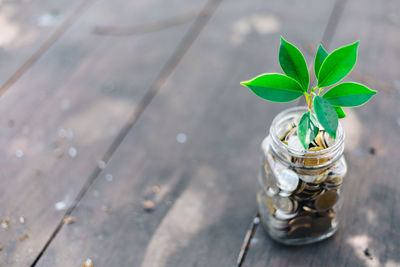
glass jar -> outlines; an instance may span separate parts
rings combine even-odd
[[[298,146],[294,146],[283,141],[282,138],[289,129],[295,127],[303,114],[307,111],[307,107],[295,107],[286,110],[277,115],[271,124],[269,135],[262,141],[262,164],[259,179],[260,186],[257,196],[257,200],[262,224],[273,239],[284,244],[295,245],[306,244],[316,242],[332,236],[338,230],[342,201],[342,187],[343,179],[347,171],[347,166],[343,154],[345,133],[343,129],[339,123],[336,139],[331,141],[322,150],[304,150]]]

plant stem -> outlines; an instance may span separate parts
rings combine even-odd
[[[312,106],[312,96],[310,92],[310,94],[306,93],[304,93],[308,107],[308,108],[311,112]]]

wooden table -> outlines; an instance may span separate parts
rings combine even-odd
[[[377,1],[368,0],[282,1],[198,0],[194,1],[126,0],[44,0],[40,1],[0,1],[0,95],[0,122],[2,126],[0,167],[0,266],[80,266],[89,258],[95,266],[312,266],[400,266],[400,167],[399,161],[400,127],[400,4],[397,0]],[[257,222],[256,194],[260,144],[274,116],[288,106],[261,101],[240,85],[241,81],[263,72],[280,71],[277,56],[280,34],[297,45],[304,53],[310,67],[317,46],[321,41],[329,50],[358,39],[361,41],[358,64],[348,79],[364,83],[380,92],[367,106],[347,111],[348,117],[342,122],[347,132],[346,156],[349,166],[345,192],[344,219],[340,230],[333,238],[313,245],[287,248],[270,240]]]

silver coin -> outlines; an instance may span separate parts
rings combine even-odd
[[[277,212],[285,214],[293,214],[297,209],[297,201],[290,199],[292,198],[286,197],[284,197],[278,196],[273,198],[273,204],[276,209],[276,213]]]
[[[289,169],[285,168],[275,172],[275,177],[277,180],[277,184],[280,189],[287,192],[291,192],[295,191],[298,186],[299,182],[299,178],[297,174],[293,171]]]
[[[271,216],[268,219],[269,224],[268,225],[273,228],[278,229],[284,229],[288,227],[288,221],[283,219],[279,219],[275,217]]]
[[[327,172],[321,172],[323,173],[308,175],[309,174],[305,174],[299,175],[299,178],[303,181],[307,183],[312,183],[316,184],[321,183],[325,180],[326,180],[327,176]]]

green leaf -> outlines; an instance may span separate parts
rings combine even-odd
[[[308,89],[309,83],[309,75],[307,65],[304,57],[300,51],[292,44],[288,42],[281,36],[281,43],[279,51],[279,62],[282,69],[286,75],[294,79],[299,82],[305,93]]]
[[[299,83],[293,79],[282,74],[277,74],[271,73],[269,74],[263,74],[252,79],[252,80],[241,82],[242,85],[246,86],[255,94],[261,98],[267,100],[275,102],[287,102],[292,101],[300,97],[304,93]]]
[[[333,106],[333,107],[335,110],[337,114],[339,119],[345,118],[346,116],[346,115],[342,108],[338,106]]]
[[[312,142],[317,135],[319,131],[319,129],[313,121],[311,112],[309,111],[308,111],[301,117],[298,128],[298,136],[304,148],[307,149],[309,144]]]
[[[317,50],[317,51],[314,64],[314,68],[315,76],[318,77],[318,74],[320,70],[320,68],[325,59],[328,55],[327,51],[325,50],[321,44],[320,44]]]
[[[356,63],[357,57],[357,50],[359,43],[359,41],[342,47],[335,50],[330,54],[326,58],[322,64],[319,71],[318,76],[318,87],[324,87],[332,85],[338,82],[350,73]]]
[[[377,92],[370,89],[362,84],[350,82],[346,82],[338,85],[332,88],[324,94],[323,98],[327,100],[330,104],[334,106],[349,107],[359,106],[364,104],[370,100]]]
[[[335,139],[336,137],[336,133],[338,125],[338,115],[337,115],[335,110],[328,101],[319,96],[315,96],[314,101],[314,109],[319,122],[320,123],[322,127],[324,127],[326,132]]]

